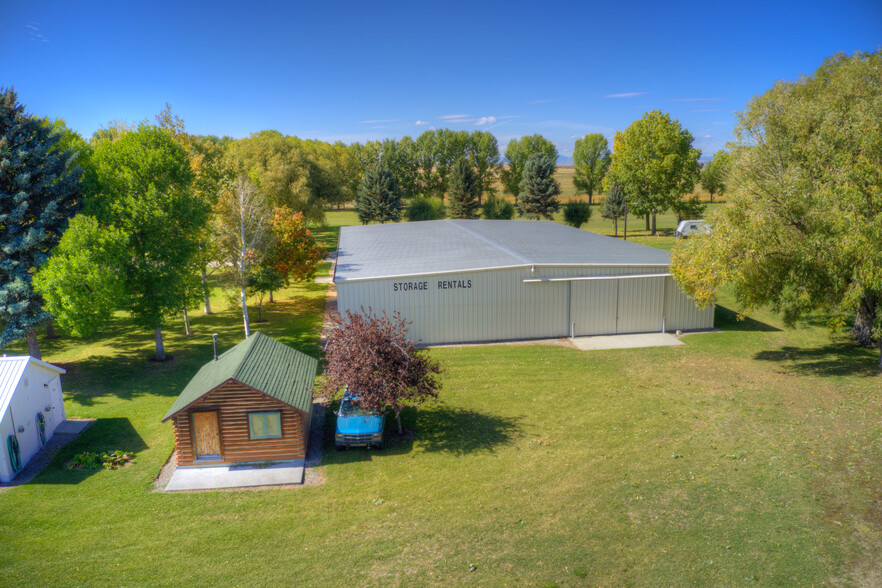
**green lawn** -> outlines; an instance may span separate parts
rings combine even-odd
[[[212,355],[210,333],[218,332],[222,350],[242,339],[241,316],[218,296],[215,316],[192,316],[194,336],[184,338],[180,324],[169,330],[165,348],[176,360],[152,365],[152,333],[134,330],[122,315],[102,336],[84,342],[65,338],[43,343],[44,357],[69,369],[63,380],[68,415],[100,419],[32,483],[0,493],[0,562],[6,584],[69,585],[291,584],[322,585],[763,585],[880,584],[882,539],[882,418],[875,353],[829,337],[822,322],[790,331],[765,312],[736,323],[726,297],[717,314],[722,333],[690,335],[682,347],[589,352],[539,345],[450,347],[430,351],[446,368],[441,404],[403,415],[416,437],[377,452],[325,450],[324,484],[292,490],[233,491],[170,495],[151,492],[153,480],[173,449],[172,427],[158,422],[188,379]],[[325,288],[303,284],[280,294],[257,328],[307,353],[316,354]],[[120,448],[139,452],[135,464],[120,471],[67,472],[60,465],[77,451]],[[356,222],[353,212],[330,213],[330,226]],[[333,249],[334,229],[317,232]],[[669,248],[672,237],[645,240]]]

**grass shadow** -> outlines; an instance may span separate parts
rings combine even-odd
[[[756,360],[775,362],[787,371],[805,373],[822,376],[850,376],[871,377],[880,375],[878,350],[859,346],[853,343],[831,343],[820,347],[806,348],[783,346],[777,350],[766,350],[758,352],[753,356]]]
[[[740,320],[736,311],[723,306],[717,305],[715,311],[715,327],[725,331],[765,332],[780,332],[782,329],[757,320],[747,316]]]

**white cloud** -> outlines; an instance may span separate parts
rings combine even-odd
[[[430,122],[419,120],[418,119],[415,123],[416,126],[422,126],[430,124],[428,123]]]
[[[460,121],[471,118],[472,115],[466,114],[452,114],[439,116],[437,118],[442,120],[453,121]]]
[[[48,38],[42,33],[39,27],[32,24],[28,24],[23,26],[30,30],[31,39],[45,43],[49,42]]]
[[[626,92],[622,93],[607,94],[602,97],[606,98],[628,98],[640,96],[646,94],[646,92]]]
[[[376,124],[389,123],[400,122],[401,119],[376,119],[372,120],[367,120],[359,121],[359,124]]]
[[[473,123],[477,126],[482,126],[488,124],[492,124],[496,122],[496,117],[490,116],[486,116],[484,117],[480,117]]]

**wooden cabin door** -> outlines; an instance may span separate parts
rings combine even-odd
[[[196,458],[221,458],[221,449],[218,412],[212,411],[210,412],[193,412],[192,415],[196,454]]]

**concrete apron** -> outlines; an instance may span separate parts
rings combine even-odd
[[[178,467],[172,476],[164,491],[171,491],[203,490],[276,485],[302,484],[304,473],[304,459],[276,463],[265,467],[231,465],[199,467]]]
[[[570,339],[574,346],[582,350],[593,350],[639,348],[646,347],[685,345],[682,341],[674,335],[669,333],[645,333],[641,334],[634,334],[599,336],[577,337]]]

